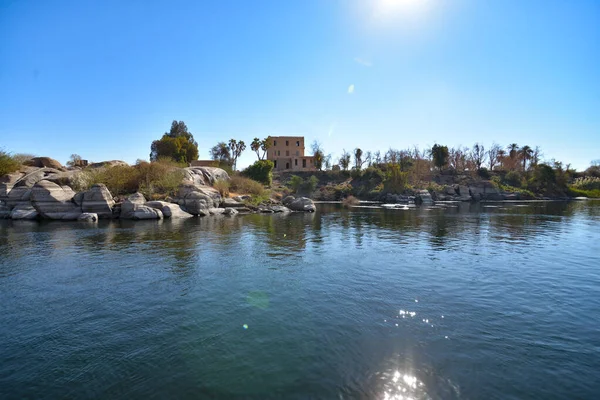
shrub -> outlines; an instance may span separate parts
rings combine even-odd
[[[230,182],[225,180],[218,180],[214,182],[213,187],[218,190],[221,196],[223,197],[227,197],[229,196]]]
[[[517,188],[522,186],[522,178],[520,173],[516,171],[509,171],[504,177],[504,183]]]
[[[260,183],[251,179],[240,176],[232,176],[229,187],[230,191],[241,194],[258,195],[264,194],[265,190],[264,186]]]
[[[18,153],[19,154],[15,154],[12,156],[15,161],[16,161],[20,164],[24,164],[25,162],[30,160],[36,156],[32,154]]]
[[[343,206],[347,208],[351,206],[354,206],[359,204],[359,200],[355,197],[351,195],[348,195],[342,202]]]
[[[388,193],[402,193],[406,188],[408,180],[407,179],[407,173],[400,171],[400,167],[396,164],[392,164],[388,166],[386,173],[386,177],[383,183],[384,185],[384,191]]]
[[[274,167],[274,163],[270,160],[259,160],[244,170],[241,174],[255,181],[262,183],[266,186],[270,186],[272,183],[272,171]]]
[[[483,167],[484,168],[480,168],[477,172],[480,177],[484,179],[488,179],[489,180],[491,176],[490,172],[487,168]]]
[[[4,151],[0,150],[0,176],[2,176],[16,171],[21,167],[21,163],[16,160],[8,153]]]
[[[572,187],[574,187],[578,189],[587,190],[600,190],[600,178],[596,177],[593,177],[589,176],[591,177],[578,178],[573,182]]]
[[[295,175],[292,175],[289,180],[288,182],[288,186],[292,189],[293,192],[298,192],[301,187],[304,183],[303,179],[299,176]]]
[[[598,189],[586,190],[571,186],[569,189],[569,195],[576,197],[600,198],[600,189]]]

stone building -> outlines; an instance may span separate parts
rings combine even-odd
[[[314,160],[313,156],[305,156],[305,144],[303,136],[271,136],[267,139],[270,140],[270,147],[267,152],[267,159],[273,161],[275,165],[274,168],[275,171],[306,171],[315,170]]]

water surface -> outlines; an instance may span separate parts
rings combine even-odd
[[[0,397],[5,399],[104,398],[119,399],[152,398],[445,399],[598,398],[600,383],[600,202],[463,204],[445,208],[423,208],[415,210],[343,209],[337,205],[320,205],[316,214],[266,215],[191,219],[183,221],[102,221],[97,225],[57,222],[0,221]]]

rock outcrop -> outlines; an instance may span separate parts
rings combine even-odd
[[[43,218],[61,220],[76,220],[81,213],[81,210],[72,200],[76,193],[69,186],[61,186],[50,181],[42,180],[34,185],[31,190],[31,204]]]
[[[181,206],[183,210],[193,215],[210,215],[209,209],[219,207],[222,199],[218,191],[211,187],[192,184],[182,184],[179,189],[178,195],[176,202]]]
[[[428,205],[433,204],[433,200],[431,194],[426,190],[418,190],[415,196],[415,203],[418,204]]]
[[[61,164],[61,163],[56,160],[49,157],[35,157],[31,159],[24,162],[24,165],[40,168],[45,168],[43,167],[56,169],[64,172],[65,168]]]
[[[19,205],[12,209],[10,214],[10,218],[14,220],[33,220],[38,218],[39,214],[35,208],[30,205]]]
[[[292,196],[288,196],[282,200],[283,206],[286,206],[289,210],[294,211],[310,212],[314,212],[316,209],[314,202],[310,199],[305,197],[300,197],[296,198]]]
[[[129,166],[129,164],[123,161],[117,160],[113,160],[109,161],[105,161],[94,163],[89,164],[87,168],[101,168],[105,167],[122,166]]]
[[[145,207],[146,206],[159,210],[163,213],[164,218],[186,218],[193,217],[193,215],[182,210],[178,204],[170,203],[162,201],[151,201],[145,203]]]
[[[99,218],[97,214],[95,213],[83,213],[78,217],[78,221],[89,222],[97,222]]]
[[[112,207],[114,206],[115,202],[112,195],[108,189],[104,184],[95,184],[88,190],[82,193],[80,203],[78,203],[80,193],[77,195],[74,201],[80,205],[83,213],[95,213],[100,218],[112,218]]]
[[[163,215],[162,211],[145,205],[146,200],[141,193],[135,193],[127,198],[121,205],[120,218],[125,219],[139,220],[152,219],[162,219]]]
[[[229,181],[230,178],[226,171],[220,168],[212,167],[189,167],[184,169],[184,179],[185,183],[191,183],[195,185],[212,185],[218,180],[222,180]]]

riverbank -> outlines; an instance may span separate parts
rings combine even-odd
[[[252,194],[230,195],[216,188],[230,183],[231,177],[223,169],[211,167],[183,167],[162,163],[148,163],[131,166],[119,161],[104,162],[85,169],[64,167],[55,160],[45,158],[34,158],[14,172],[0,177],[0,218],[19,219],[79,220],[93,223],[101,219],[127,219],[136,220],[223,215],[231,216],[240,213],[313,212],[315,207],[311,200],[300,196],[280,199],[259,197],[255,202]]]

